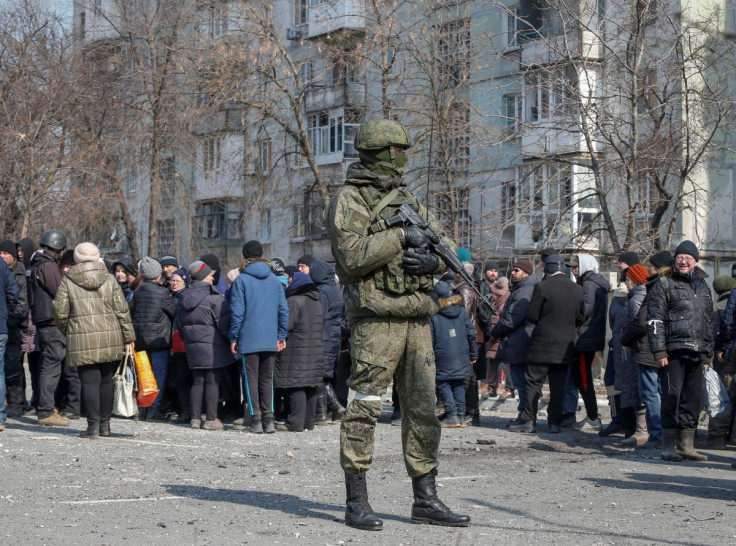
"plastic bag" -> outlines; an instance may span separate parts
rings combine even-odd
[[[712,418],[728,410],[730,405],[729,397],[725,386],[715,370],[708,366],[704,366],[703,399],[708,416]]]
[[[134,358],[130,349],[126,347],[126,352],[124,357],[113,378],[114,393],[112,414],[123,417],[131,417],[137,413],[138,409],[135,394],[135,381]]]
[[[143,408],[150,407],[158,396],[159,390],[147,353],[144,351],[139,351],[134,354],[136,373],[138,380],[137,404],[139,408]]]

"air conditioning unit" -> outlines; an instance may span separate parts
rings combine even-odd
[[[289,28],[288,30],[287,28],[287,39],[290,40],[300,40],[302,37],[302,31],[298,29],[293,28]]]

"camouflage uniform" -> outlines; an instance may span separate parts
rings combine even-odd
[[[429,218],[432,229],[441,234],[441,226],[402,184],[400,176],[377,174],[360,163],[353,163],[348,170],[346,183],[333,198],[326,214],[338,274],[344,287],[345,306],[352,330],[351,348],[352,368],[348,385],[358,394],[348,407],[341,426],[341,464],[346,474],[365,472],[372,463],[375,425],[381,413],[381,395],[387,391],[395,371],[402,412],[402,439],[406,468],[412,478],[425,475],[437,467],[441,427],[435,415],[435,366],[428,317],[439,311],[439,305],[433,290],[432,275],[411,275],[402,268],[403,249],[401,231],[397,228],[380,230],[380,221],[395,215],[400,205],[408,202],[425,218]],[[388,203],[384,198],[391,193],[393,197]]]

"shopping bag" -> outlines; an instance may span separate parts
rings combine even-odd
[[[717,372],[712,368],[704,365],[703,398],[708,416],[712,418],[728,410],[730,405],[729,397],[725,387]]]
[[[134,352],[135,367],[138,383],[137,404],[139,408],[146,408],[151,406],[158,395],[159,391],[147,353],[144,351]]]
[[[138,412],[136,398],[134,393],[135,387],[135,382],[134,359],[130,348],[126,348],[125,355],[113,378],[114,393],[112,414],[122,417],[131,417]]]

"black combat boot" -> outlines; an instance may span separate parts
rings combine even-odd
[[[661,458],[664,460],[674,462],[683,462],[683,457],[676,451],[676,443],[678,435],[678,429],[662,429],[662,441]]]
[[[110,423],[109,418],[108,420],[100,421],[99,428],[99,435],[102,437],[109,437],[111,434]]]
[[[412,483],[415,500],[412,507],[411,523],[442,525],[440,526],[464,527],[468,526],[471,518],[467,515],[461,515],[453,513],[437,496],[435,477],[437,473],[435,468],[429,473],[416,478],[412,478]]]
[[[325,383],[325,391],[327,403],[327,407],[332,413],[332,421],[340,421],[345,413],[346,409],[339,401],[333,387],[331,383]]]
[[[276,433],[274,413],[267,413],[263,415],[262,424],[263,428],[263,432],[267,434]]]
[[[326,388],[321,385],[318,389],[317,398],[317,406],[315,420],[316,425],[322,426],[330,424],[330,421],[327,416],[327,397]]]
[[[100,432],[99,427],[99,423],[89,423],[88,421],[88,426],[86,430],[80,433],[80,438],[87,439],[95,439],[99,438]]]
[[[362,530],[379,531],[383,529],[383,522],[375,513],[369,504],[368,499],[366,477],[366,472],[355,474],[345,474],[346,487],[347,497],[346,502],[345,523],[349,526]]]

